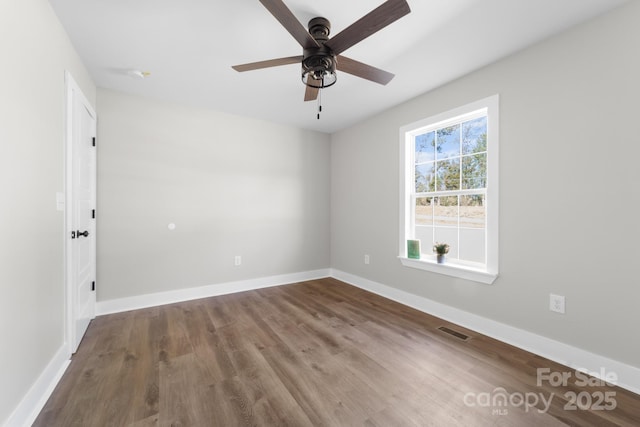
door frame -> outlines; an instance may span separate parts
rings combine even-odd
[[[75,302],[76,294],[73,271],[74,261],[74,256],[71,233],[74,229],[73,194],[74,183],[73,162],[74,138],[78,130],[77,124],[78,118],[76,107],[78,103],[85,107],[93,119],[97,124],[97,116],[92,106],[69,71],[65,70],[64,76],[65,82],[65,110],[64,177],[65,198],[64,221],[64,272],[65,294],[65,342],[68,349],[68,354],[72,355],[77,349],[75,345],[76,339],[76,306]],[[97,183],[95,179],[92,190],[95,196],[97,189]],[[96,158],[96,169],[93,173],[97,173],[97,155]],[[93,261],[95,269],[96,261],[95,255]],[[94,247],[94,255],[97,253]]]

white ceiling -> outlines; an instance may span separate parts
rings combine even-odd
[[[97,85],[103,88],[227,112],[325,132],[333,132],[434,88],[615,7],[628,0],[408,0],[411,13],[344,52],[346,56],[395,73],[396,77],[386,87],[340,72],[336,85],[322,91],[323,112],[320,120],[316,119],[317,102],[303,102],[304,87],[300,80],[300,68],[297,64],[241,73],[231,70],[232,65],[301,54],[301,48],[293,38],[257,0],[49,0]],[[333,36],[381,4],[382,0],[347,1],[343,0],[283,0],[305,27],[311,17],[323,16],[331,20]],[[152,72],[146,80],[132,77],[126,72],[134,69]]]

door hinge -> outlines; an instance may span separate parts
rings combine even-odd
[[[95,147],[96,145],[96,137],[92,137],[92,146]]]
[[[92,211],[92,219],[95,219],[95,216],[96,212],[94,208]]]
[[[95,281],[92,281],[92,285],[91,290],[94,291],[95,291]]]

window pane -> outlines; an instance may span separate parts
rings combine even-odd
[[[446,197],[440,197],[434,198],[434,224],[437,226],[451,226],[456,227],[458,224],[458,196],[448,196]]]
[[[419,193],[420,192],[427,192],[434,191],[435,186],[434,163],[430,162],[425,164],[417,165],[415,168],[415,191]]]
[[[437,139],[436,150],[438,159],[444,159],[452,157],[460,157],[460,124],[437,130]]]
[[[462,154],[469,154],[487,151],[487,146],[486,140],[487,130],[487,116],[462,123]]]
[[[486,168],[487,164],[486,159],[486,153],[479,154],[471,155],[462,158],[462,189],[475,189],[486,188]]]
[[[468,196],[460,196],[460,227],[477,228],[485,228],[486,220],[486,208],[484,202],[484,195],[470,195]]]
[[[420,247],[421,249],[421,253],[426,254],[431,254],[431,250],[432,246],[431,243],[433,240],[433,227],[429,226],[417,225],[415,228],[415,239],[420,240],[421,244]]]
[[[440,191],[447,190],[458,190],[460,187],[460,157],[448,160],[436,162],[437,166],[437,182],[436,189]]]
[[[433,131],[428,133],[416,136],[415,139],[415,163],[422,163],[435,160],[435,132]]]
[[[486,263],[485,244],[485,231],[482,229],[460,229],[460,248],[459,259],[469,261],[482,263]]]
[[[433,221],[433,198],[416,198],[415,215],[415,225],[432,225]]]

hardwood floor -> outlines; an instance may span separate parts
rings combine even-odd
[[[33,426],[392,426],[640,426],[640,396],[616,387],[595,385],[579,387],[582,378],[571,369],[332,279],[325,279],[99,317],[92,324],[64,376]],[[547,377],[538,385],[537,368],[545,368],[552,379],[563,373],[571,374],[566,386],[554,387]],[[469,337],[466,341],[439,330],[442,325]]]

